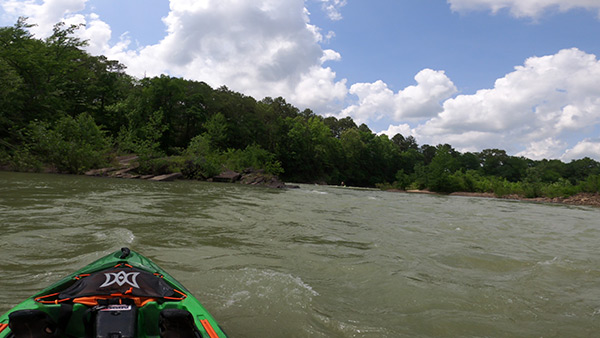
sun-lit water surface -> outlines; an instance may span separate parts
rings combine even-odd
[[[186,181],[162,182],[0,172],[0,309],[1,313],[55,280],[125,245],[151,258],[192,291],[232,337],[595,337],[600,330],[600,209],[490,199],[403,194],[370,190],[304,185],[299,190],[275,190],[237,185]]]

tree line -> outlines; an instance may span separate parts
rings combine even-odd
[[[108,165],[119,154],[135,153],[140,156],[140,171],[148,173],[180,172],[190,179],[205,179],[216,175],[225,168],[236,170],[252,167],[294,182],[306,182],[403,189],[427,189],[438,192],[468,191],[475,192],[493,192],[499,195],[515,194],[528,197],[549,196],[567,196],[582,192],[600,192],[600,163],[589,157],[565,163],[558,160],[534,160],[508,155],[504,150],[494,149],[461,153],[448,144],[419,145],[413,137],[376,135],[364,124],[358,125],[350,118],[322,117],[307,109],[301,111],[280,97],[258,100],[222,87],[214,89],[206,83],[167,76],[138,79],[126,74],[124,65],[103,56],[92,56],[83,50],[87,43],[73,36],[78,26],[55,25],[52,36],[42,40],[32,37],[26,19],[20,19],[14,26],[0,28],[0,163],[11,170],[37,171],[50,166],[61,172],[78,173]]]

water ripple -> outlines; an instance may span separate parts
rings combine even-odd
[[[281,191],[236,185],[182,181],[166,183],[55,175],[0,173],[0,311],[8,310],[12,305],[67,274],[124,245],[148,256],[189,288],[233,337],[371,337],[536,336],[590,337],[600,331],[600,267],[598,255],[600,209],[538,204],[479,198],[398,194],[374,190],[306,185],[297,190]]]

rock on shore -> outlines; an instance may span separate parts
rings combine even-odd
[[[300,188],[295,185],[287,185],[276,176],[265,173],[263,169],[256,170],[252,168],[246,168],[241,174],[230,170],[227,170],[212,178],[213,182],[218,182],[239,183],[248,185],[261,186],[280,189],[287,188]]]
[[[240,179],[240,183],[250,185],[259,185],[268,187],[281,189],[284,188],[288,188],[295,189],[300,187],[296,185],[289,185],[280,180],[277,176],[267,174],[262,170],[254,170],[251,168],[247,168],[243,173]]]
[[[535,202],[550,203],[555,203],[573,205],[584,205],[600,207],[600,194],[585,193],[581,193],[568,197],[559,197],[551,198],[547,197],[529,198],[524,197],[517,195],[508,195],[499,197],[492,193],[477,193],[459,192],[449,194],[452,196],[461,196],[484,197],[490,197],[495,198],[519,200]]]
[[[497,196],[493,193],[462,192],[449,193],[449,196],[462,196],[471,197],[494,198],[516,200],[545,203],[552,203],[572,205],[593,206],[600,207],[600,193],[581,193],[568,197],[559,197],[551,198],[547,197],[529,198],[517,195],[513,195]],[[433,194],[439,194],[425,190],[409,190],[389,189],[385,191],[392,192],[412,193]]]
[[[160,175],[142,175],[135,172],[139,167],[137,155],[128,155],[126,156],[118,157],[114,167],[110,167],[90,170],[85,175],[117,178],[134,179],[145,179],[153,181],[170,181],[184,177],[181,173],[171,173]],[[268,174],[263,170],[255,170],[252,168],[248,168],[241,173],[230,170],[225,170],[218,175],[208,179],[208,181],[217,182],[236,183],[282,189],[283,188],[299,188],[298,186],[292,185],[287,185],[276,176]]]
[[[526,200],[542,202],[553,203],[559,203],[573,205],[584,205],[600,207],[600,194],[596,193],[595,194],[589,193],[581,193],[568,197],[542,198],[524,199]]]

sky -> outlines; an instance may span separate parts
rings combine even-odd
[[[600,0],[221,0],[0,0],[0,26],[12,26],[21,15],[38,25],[31,30],[39,38],[48,37],[55,23],[86,24],[76,34],[89,41],[88,52],[94,55],[104,55],[126,65],[128,73],[139,78],[163,74],[209,83],[214,89],[224,85],[230,89],[259,99],[280,96],[301,109],[309,108],[323,116],[352,117],[357,124],[365,123],[375,134],[414,136],[418,143],[434,145],[447,143],[462,152],[496,148],[505,150],[511,155],[539,159],[559,159],[565,161],[587,157],[600,159]]]

